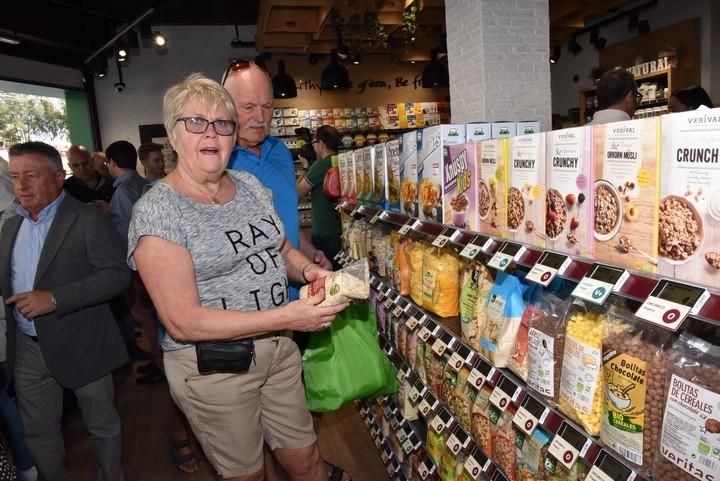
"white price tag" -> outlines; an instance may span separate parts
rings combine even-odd
[[[658,283],[649,296],[635,314],[639,318],[676,332],[688,315],[698,313],[710,296],[708,291],[702,288],[664,279]]]
[[[425,322],[423,326],[420,330],[418,336],[422,341],[427,343],[428,339],[432,336],[436,336],[440,328],[435,322],[430,319],[426,318]]]
[[[392,299],[388,297],[384,302],[383,307],[384,305],[385,310],[388,310],[393,305],[393,301]]]
[[[491,238],[487,236],[481,235],[476,235],[463,249],[460,253],[460,256],[464,257],[471,260],[474,260],[480,252],[486,252],[492,244],[493,242]]]
[[[463,358],[458,351],[455,351],[450,358],[448,362],[449,367],[458,373],[465,363]]]
[[[401,369],[399,370],[398,371],[396,377],[399,384],[403,384],[405,381],[407,376],[407,372],[405,370]]]
[[[405,453],[409,455],[411,453],[415,450],[416,446],[416,445],[411,438],[412,437],[408,437],[405,441],[402,442],[402,446]]]
[[[596,459],[586,479],[588,481],[631,481],[635,480],[637,476],[635,472],[614,458],[606,451],[602,450]]]
[[[467,447],[470,441],[470,436],[458,425],[452,433],[448,438],[446,445],[451,451],[455,455],[463,448]]]
[[[545,251],[540,257],[537,262],[526,276],[527,280],[534,282],[546,287],[550,284],[557,274],[563,274],[572,261],[568,256],[547,251]]]
[[[410,400],[413,404],[417,404],[417,403],[421,396],[423,396],[427,390],[427,389],[419,378],[414,384],[409,393]]]
[[[405,324],[407,328],[411,331],[414,331],[417,326],[420,322],[424,321],[425,316],[422,317],[419,321],[414,313],[413,315],[409,316]]]
[[[505,271],[513,261],[519,260],[525,252],[526,250],[525,246],[524,246],[510,242],[504,242],[503,244],[486,265],[500,271]]]
[[[427,342],[431,335],[431,333],[429,329],[425,326],[423,326],[420,330],[418,334],[418,336],[423,342]]]
[[[392,313],[394,317],[399,317],[403,314],[404,310],[403,307],[398,305],[399,306],[396,306]]]
[[[379,289],[375,297],[378,302],[382,302],[386,297],[385,293]]]
[[[445,428],[445,424],[443,420],[441,419],[440,415],[435,415],[431,421],[430,425],[434,429],[436,433],[441,434]]]
[[[420,414],[427,418],[428,414],[434,411],[438,404],[437,400],[432,393],[426,392],[419,404],[418,407]]]
[[[372,224],[376,223],[379,220],[385,215],[385,211],[383,210],[378,210],[373,216],[370,220],[369,223]]]
[[[491,478],[491,481],[508,481],[504,473],[498,469],[496,469]]]
[[[490,396],[489,401],[503,412],[506,410],[511,402],[515,402],[521,391],[519,387],[507,377],[501,377]]]
[[[548,450],[548,452],[564,465],[567,469],[571,469],[579,456],[584,456],[592,442],[588,438],[566,422],[563,422],[553,439]]]
[[[438,247],[442,247],[448,242],[454,240],[460,236],[461,232],[453,228],[446,227],[436,238],[432,243],[432,245]]]
[[[617,292],[622,286],[629,275],[626,270],[600,264],[594,264],[572,292],[572,296],[602,306],[612,292]]]
[[[418,474],[420,475],[421,479],[425,480],[436,471],[436,467],[428,455],[423,460],[418,466]]]
[[[471,386],[478,390],[480,390],[488,378],[492,377],[495,371],[494,367],[482,359],[479,359],[473,368],[468,376],[467,381]]]
[[[442,356],[446,350],[448,346],[447,345],[442,339],[438,338],[434,342],[432,346],[432,349],[435,354],[439,356]]]

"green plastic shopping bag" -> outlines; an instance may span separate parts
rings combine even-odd
[[[350,306],[337,315],[330,328],[312,334],[303,357],[303,366],[308,408],[315,412],[329,412],[337,410],[348,401],[395,393],[397,388],[394,368],[379,346],[375,315],[369,304],[358,304]]]

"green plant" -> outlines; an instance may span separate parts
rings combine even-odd
[[[330,14],[330,22],[338,41],[338,45],[346,47],[348,55],[352,57],[360,54],[376,44],[387,47],[388,39],[388,35],[383,26],[379,21],[376,13],[371,12],[367,12],[361,15],[357,14],[353,15],[347,19],[342,16],[337,9],[333,8]]]
[[[402,25],[404,36],[404,42],[407,47],[414,44],[416,39],[415,37],[417,29],[417,0],[413,0],[411,4],[402,12]]]

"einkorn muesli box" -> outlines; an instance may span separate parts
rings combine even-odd
[[[593,184],[595,256],[598,260],[647,272],[657,272],[659,171],[659,117],[593,126],[595,177]]]
[[[594,253],[592,194],[593,166],[592,151],[592,127],[580,127],[546,132],[547,159],[546,164],[546,203],[545,224],[546,248],[574,255],[592,257]]]
[[[544,132],[513,137],[509,138],[507,214],[508,238],[526,244],[544,248],[545,244],[545,169],[546,157]]]
[[[714,109],[686,112],[662,116],[661,127],[662,136],[661,163],[662,167],[659,224],[659,272],[696,283],[720,288],[720,109]]]
[[[500,238],[507,238],[507,163],[508,143],[507,139],[493,139],[476,142],[477,200],[478,231],[484,234]]]

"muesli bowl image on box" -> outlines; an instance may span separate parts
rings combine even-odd
[[[508,230],[511,232],[517,232],[523,224],[525,216],[525,200],[521,191],[515,187],[510,187],[508,191]]]
[[[402,180],[403,197],[404,207],[405,211],[412,212],[417,196],[417,187],[416,182],[408,178]]]
[[[436,204],[440,198],[440,188],[430,179],[426,178],[421,181],[420,188],[420,206],[423,212],[427,216],[434,217]]]
[[[623,210],[622,198],[613,185],[605,180],[600,179],[595,182],[594,187],[594,196],[595,200],[594,207],[594,237],[599,241],[603,242],[608,241],[616,236],[622,224]]]
[[[659,255],[671,265],[681,265],[691,261],[701,252],[704,238],[704,229],[702,217],[692,203],[683,197],[675,195],[669,195],[661,199],[659,214]]]
[[[495,195],[488,183],[482,178],[478,183],[478,210],[479,218],[483,221],[487,220],[493,210],[493,206]]]
[[[466,228],[467,224],[466,220],[468,207],[470,202],[468,196],[464,194],[452,196],[450,203],[452,214],[452,223],[457,227],[462,228]]]
[[[548,239],[554,240],[563,234],[568,218],[568,211],[565,200],[561,193],[556,189],[550,189],[547,190],[546,201],[546,226],[545,233]]]

